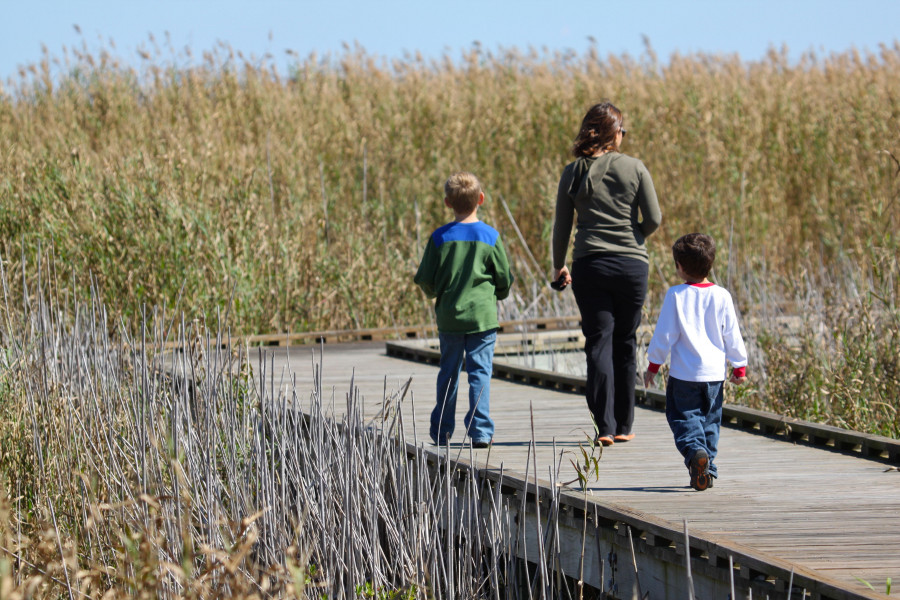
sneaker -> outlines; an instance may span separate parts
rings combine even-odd
[[[628,434],[619,434],[614,437],[614,441],[622,443],[632,440],[635,436],[635,434],[632,433]]]
[[[472,440],[472,447],[476,449],[484,449],[490,447],[492,440]]]
[[[703,449],[699,449],[694,454],[690,462],[689,470],[690,472],[690,485],[694,490],[702,491],[710,487],[710,481],[711,477],[708,473],[709,457],[707,452]]]
[[[598,436],[595,442],[603,445],[601,446],[612,446],[615,442],[613,436],[605,435],[607,436]]]

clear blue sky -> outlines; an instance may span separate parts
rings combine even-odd
[[[660,59],[665,60],[674,52],[738,53],[744,60],[757,60],[772,46],[788,45],[792,59],[809,49],[825,55],[853,48],[877,51],[880,43],[893,45],[900,35],[900,0],[621,0],[617,2],[572,0],[550,2],[493,0],[451,2],[383,0],[312,1],[262,0],[143,0],[0,0],[0,82],[16,74],[19,67],[41,60],[43,43],[57,57],[64,47],[110,48],[109,39],[116,43],[115,56],[137,63],[136,49],[149,46],[150,33],[162,44],[168,31],[172,47],[180,51],[190,45],[196,57],[222,40],[248,56],[271,53],[281,68],[288,60],[284,50],[291,49],[303,57],[314,51],[320,55],[341,53],[343,43],[358,43],[370,54],[391,58],[419,50],[425,57],[438,57],[446,53],[455,58],[477,41],[487,50],[509,47],[584,51],[594,36],[601,55],[628,53],[638,58],[644,51],[643,36],[647,36]]]

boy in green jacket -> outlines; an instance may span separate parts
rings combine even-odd
[[[445,445],[453,435],[459,378],[464,359],[469,383],[469,409],[463,422],[475,448],[489,447],[494,431],[494,424],[489,413],[489,393],[494,347],[498,326],[497,301],[507,297],[513,281],[504,247],[496,230],[477,219],[477,210],[484,202],[484,194],[479,180],[472,173],[460,172],[451,176],[444,185],[445,196],[444,203],[454,211],[455,220],[435,230],[429,239],[414,281],[431,298],[435,298],[435,309],[441,350],[440,369],[437,380],[437,402],[431,415],[430,436],[435,445]]]

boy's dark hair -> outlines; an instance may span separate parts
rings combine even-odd
[[[715,260],[716,252],[716,244],[711,236],[700,233],[690,233],[681,237],[673,244],[672,251],[674,260],[679,264],[685,275],[700,280],[708,276]]]
[[[469,172],[459,172],[450,176],[445,183],[444,188],[445,195],[450,205],[456,212],[461,214],[470,213],[478,206],[478,202],[482,193],[482,188],[480,183],[476,176]]]

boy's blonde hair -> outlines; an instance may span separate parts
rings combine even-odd
[[[477,208],[482,192],[482,187],[477,177],[472,173],[463,171],[451,175],[444,184],[444,192],[448,202],[455,212],[462,214],[470,213]]]

